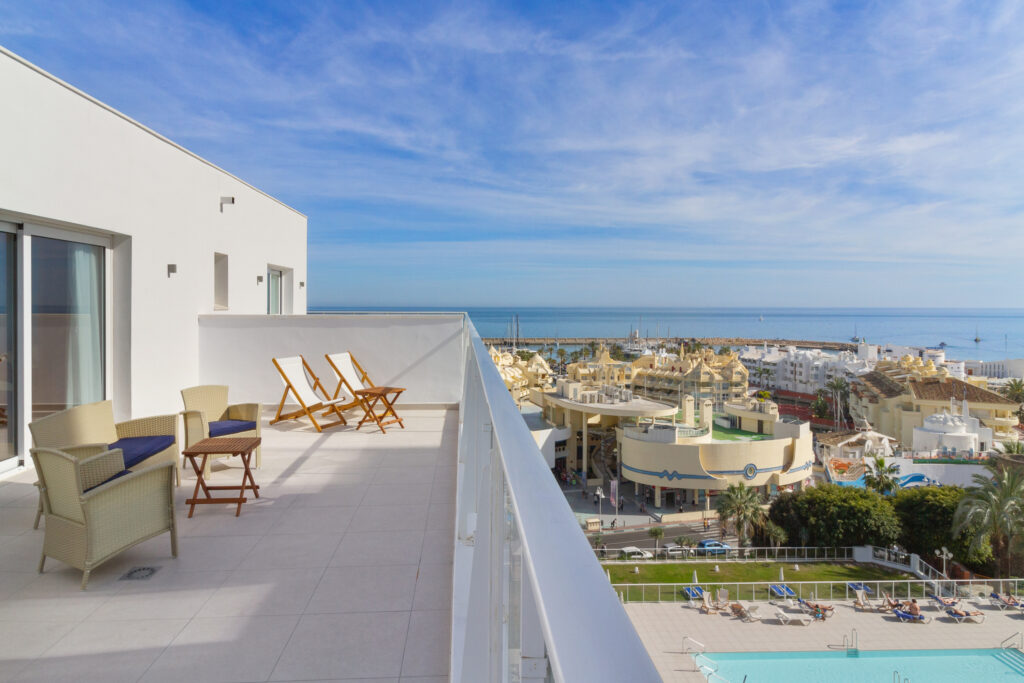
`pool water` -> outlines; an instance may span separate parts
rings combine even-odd
[[[706,665],[708,659],[718,665],[717,675],[731,683],[790,683],[802,681],[841,681],[845,683],[868,682],[873,683],[894,681],[894,672],[899,672],[899,681],[908,680],[912,683],[958,683],[964,681],[995,681],[1024,680],[1024,655],[1015,650],[991,649],[964,649],[960,650],[899,650],[861,651],[856,655],[848,655],[846,651],[710,653],[700,656],[699,663]]]

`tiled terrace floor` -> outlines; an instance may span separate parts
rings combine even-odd
[[[886,614],[856,611],[851,604],[835,603],[836,614],[823,623],[813,623],[807,626],[779,624],[774,617],[777,608],[767,603],[744,603],[758,605],[764,621],[745,623],[733,617],[719,614],[706,615],[678,603],[632,603],[624,606],[664,681],[668,683],[705,681],[705,677],[693,671],[693,659],[681,652],[683,636],[689,636],[704,644],[713,660],[715,652],[758,651],[800,651],[827,650],[829,644],[839,644],[856,628],[861,650],[996,648],[1005,637],[1024,630],[1024,615],[986,606],[976,606],[987,615],[983,624],[952,622],[928,605],[922,612],[933,619],[929,624],[903,623]]]
[[[80,572],[51,559],[43,576],[35,573],[44,532],[31,530],[37,500],[34,473],[23,473],[0,484],[0,681],[267,681],[358,680],[379,683],[436,683],[447,680],[451,620],[450,609],[457,424],[457,411],[405,411],[406,429],[374,430],[345,427],[320,434],[297,422],[263,428],[263,468],[255,472],[262,498],[246,503],[237,519],[231,506],[199,506],[190,520],[183,500],[191,495],[195,476],[188,473],[177,492],[180,557],[172,559],[167,534],[133,548],[93,573],[87,591],[79,591]],[[148,581],[118,581],[123,572],[141,564],[161,567]],[[240,469],[214,471],[215,484],[240,481]]]

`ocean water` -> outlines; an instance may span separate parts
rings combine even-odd
[[[947,358],[961,360],[994,360],[1024,357],[1024,309],[831,309],[809,308],[505,308],[425,308],[421,307],[369,308],[311,307],[310,310],[376,310],[467,311],[482,337],[504,337],[509,335],[513,316],[518,315],[520,337],[627,337],[632,329],[639,329],[642,337],[741,337],[830,341],[848,341],[855,335],[875,344],[894,344],[914,346],[935,346],[945,341]],[[973,340],[976,335],[982,339],[977,344]]]

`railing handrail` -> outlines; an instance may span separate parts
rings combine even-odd
[[[551,472],[472,323],[466,318],[469,362],[475,361],[491,423],[515,518],[519,526],[525,568],[532,580],[522,585],[532,587],[552,673],[556,681],[595,680],[631,680],[656,682],[661,679],[635,628],[630,621],[599,564],[591,560],[589,544],[579,528],[576,518]],[[587,638],[580,638],[580,623],[587,624]]]
[[[694,582],[658,583],[616,583],[611,586],[619,595],[621,602],[676,602],[694,604],[694,598],[685,592],[685,588],[700,587],[707,592],[723,588],[730,590],[730,596],[738,600],[748,600],[754,602],[772,602],[783,599],[771,591],[772,584],[785,584],[793,590],[793,598],[824,600],[853,600],[856,596],[855,587],[851,588],[851,583],[863,584],[873,589],[871,600],[879,600],[886,594],[898,599],[917,598],[938,609],[942,608],[927,598],[932,594],[941,595],[947,592],[951,595],[967,598],[972,597],[972,589],[983,588],[976,597],[982,597],[992,590],[991,582],[972,579],[947,580],[940,582],[927,579],[915,578],[911,579],[878,579],[851,582],[847,580],[769,581],[724,581],[706,580]],[[1004,580],[1024,589],[1024,578]],[[1024,652],[1024,635],[1019,648]]]
[[[1007,649],[1013,645],[1017,644],[1018,649],[1024,649],[1024,633],[1020,632],[1016,632],[1003,640],[1000,644],[1000,649]]]
[[[682,641],[682,646],[683,654],[689,654],[690,650],[687,649],[686,645],[687,641],[691,642],[698,648],[697,652],[703,653],[706,649],[705,645],[699,641],[687,635],[684,635]]]

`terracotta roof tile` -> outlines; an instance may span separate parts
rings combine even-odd
[[[935,400],[948,401],[952,398],[956,401],[961,401],[965,399],[970,403],[985,403],[1012,406],[1019,405],[1011,400],[997,393],[954,378],[939,379],[935,378],[925,378],[918,380],[909,380],[908,386],[913,396],[921,400],[937,401]]]

